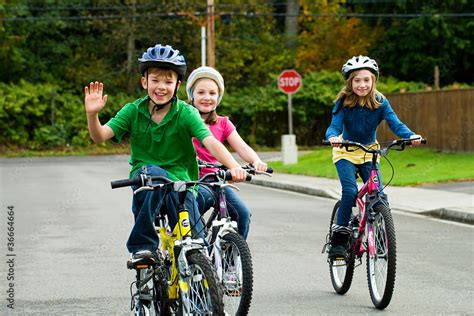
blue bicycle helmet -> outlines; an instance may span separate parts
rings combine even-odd
[[[139,63],[139,69],[142,75],[143,75],[148,68],[153,67],[169,69],[174,70],[178,75],[178,80],[183,80],[186,72],[186,62],[184,57],[179,50],[173,48],[169,45],[164,46],[160,44],[158,44],[153,47],[149,47],[146,52],[143,53],[142,57],[138,59]]]

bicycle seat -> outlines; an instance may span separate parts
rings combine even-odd
[[[139,251],[133,254],[131,259],[127,261],[127,268],[129,269],[144,268],[154,265],[158,260],[157,254],[151,251],[147,250],[142,250],[144,251]]]

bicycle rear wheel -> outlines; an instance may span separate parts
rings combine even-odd
[[[155,289],[155,295],[154,310],[157,315],[171,315],[168,292],[169,288],[168,282],[169,280],[169,272],[166,266],[163,265],[158,267],[155,273],[154,283]]]
[[[348,252],[348,256],[347,260],[329,260],[329,266],[330,274],[332,285],[336,293],[343,295],[349,290],[352,282],[354,271],[355,264],[355,260],[354,253],[351,247]],[[333,224],[336,224],[339,209],[340,201],[338,201],[335,205],[332,212],[330,223],[330,231]]]
[[[141,283],[146,279],[149,281],[144,284],[142,284],[139,289],[138,286],[139,282],[134,282],[137,287],[137,292],[132,296],[133,314],[136,316],[145,316],[164,315],[159,312],[158,306],[156,301],[157,289],[154,280],[153,268],[150,265],[148,268],[142,269],[137,269],[136,271],[139,276],[137,276],[137,280],[139,279]]]
[[[229,315],[247,315],[250,307],[253,289],[253,274],[252,261],[250,251],[246,242],[240,234],[231,232],[223,236],[222,251],[221,255],[222,261],[222,280],[224,287],[224,296],[223,296],[225,312]]]
[[[190,275],[185,277],[180,276],[180,305],[178,315],[224,315],[224,311],[222,297],[222,291],[216,280],[216,276],[211,264],[204,254],[198,251],[189,251],[186,255],[190,271]]]
[[[374,249],[374,256],[372,259],[367,251],[367,274],[369,290],[372,302],[377,309],[384,309],[389,305],[393,293],[396,273],[396,240],[394,224],[390,210],[388,207],[382,204],[378,204],[374,206],[375,215],[375,219],[373,223],[367,223],[373,227]]]

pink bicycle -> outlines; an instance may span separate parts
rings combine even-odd
[[[391,300],[394,288],[396,271],[396,240],[395,227],[387,198],[381,189],[378,175],[377,160],[379,156],[386,157],[392,147],[397,146],[399,151],[404,150],[406,145],[410,145],[413,139],[400,139],[390,142],[386,147],[378,149],[370,148],[357,142],[343,141],[339,144],[348,151],[354,151],[349,147],[357,147],[372,155],[372,167],[369,178],[357,193],[356,203],[358,212],[352,214],[349,226],[352,232],[349,239],[350,249],[346,258],[328,259],[331,280],[333,287],[338,294],[345,294],[349,289],[352,282],[356,259],[360,262],[357,266],[362,265],[362,257],[366,253],[366,259],[368,286],[372,302],[377,309],[383,309],[387,307]],[[332,233],[331,226],[337,222],[340,200],[335,205],[331,214],[330,227],[322,253],[327,252]],[[329,141],[324,140],[323,145],[330,145]],[[426,140],[422,138],[422,143],[426,145]]]

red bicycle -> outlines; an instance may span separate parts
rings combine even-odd
[[[362,265],[362,257],[366,253],[366,258],[368,286],[372,302],[377,309],[383,309],[387,307],[391,300],[394,288],[396,271],[396,240],[395,227],[387,198],[381,189],[378,175],[377,158],[381,156],[386,158],[391,147],[397,146],[399,151],[404,150],[406,145],[410,145],[413,139],[400,139],[390,142],[385,148],[370,148],[357,142],[345,141],[338,143],[348,151],[355,151],[349,147],[356,147],[372,155],[372,167],[369,178],[357,193],[356,203],[358,212],[352,214],[349,224],[351,231],[349,252],[347,258],[328,259],[331,280],[333,287],[338,294],[345,294],[349,289],[352,282],[356,259],[360,262],[357,266]],[[332,226],[337,220],[340,202],[339,200],[334,206],[331,216],[329,232],[326,238],[326,243],[321,253],[327,252],[332,234]],[[323,145],[332,145],[329,141],[324,140]],[[422,143],[426,145],[426,139],[422,139]]]

